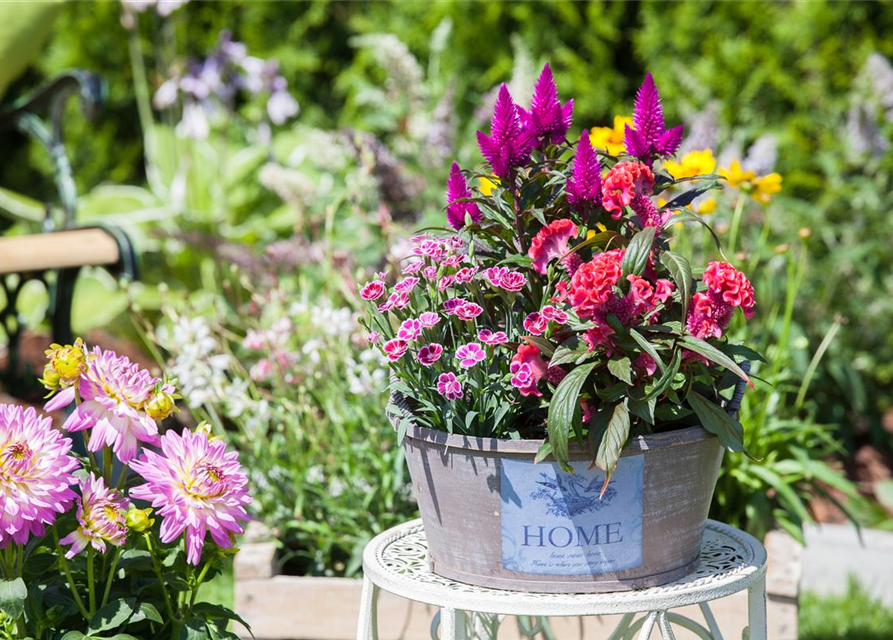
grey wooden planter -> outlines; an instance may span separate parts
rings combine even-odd
[[[603,497],[599,497],[605,475],[597,469],[589,469],[590,456],[582,450],[571,451],[570,461],[576,473],[567,475],[553,462],[532,463],[541,441],[484,439],[449,434],[411,425],[402,442],[427,536],[431,571],[466,583],[515,590],[545,592],[602,592],[652,587],[672,581],[693,570],[723,454],[717,438],[698,426],[634,439],[624,451],[616,472]]]

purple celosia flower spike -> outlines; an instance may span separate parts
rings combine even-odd
[[[533,139],[529,131],[522,121],[522,110],[513,100],[506,85],[502,83],[495,105],[494,113],[491,123],[491,132],[489,136],[478,130],[477,139],[482,155],[490,164],[495,174],[500,178],[507,179],[514,168],[524,164],[529,160]]]
[[[582,206],[587,204],[598,205],[601,201],[601,167],[598,157],[590,143],[588,131],[584,130],[577,145],[576,152],[573,162],[572,175],[567,182],[568,201],[572,204]]]
[[[557,90],[550,67],[547,63],[543,69],[537,81],[531,103],[530,111],[524,113],[527,127],[534,139],[534,148],[541,149],[550,144],[558,144],[563,141],[571,125],[573,112],[573,100],[569,100],[563,107],[558,98]]]
[[[473,202],[464,202],[459,200],[472,197],[472,194],[458,164],[453,161],[447,184],[446,198],[447,202],[447,220],[452,227],[457,230],[461,229],[466,224],[466,213],[475,222],[479,222],[482,216],[479,207]]]
[[[670,129],[666,129],[660,97],[652,76],[649,72],[637,93],[635,103],[633,117],[633,129],[628,124],[625,129],[625,145],[628,153],[642,160],[650,160],[650,156],[654,153],[665,157],[674,154],[681,144],[683,131],[682,125]]]

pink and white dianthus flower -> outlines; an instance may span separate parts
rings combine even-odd
[[[218,546],[227,549],[233,546],[233,536],[244,532],[240,522],[250,520],[245,508],[252,501],[247,490],[247,475],[241,471],[237,452],[227,452],[223,440],[211,440],[205,431],[177,433],[169,430],[161,439],[162,454],[147,450],[131,467],[147,482],[130,490],[130,497],[149,501],[163,519],[160,531],[161,542],[169,544],[185,532],[188,562],[193,565],[199,564],[207,532]]]
[[[441,292],[452,286],[455,281],[455,276],[450,274],[444,276],[438,281],[437,288],[439,292]]]
[[[440,265],[448,267],[456,267],[464,261],[465,257],[459,254],[454,254],[446,257],[442,259]]]
[[[103,446],[109,446],[120,460],[126,464],[136,457],[139,442],[158,445],[158,428],[156,422],[147,414],[146,405],[154,395],[155,388],[161,381],[124,356],[118,356],[114,351],[101,349],[97,346],[88,354],[86,371],[81,375],[78,386],[78,392],[82,401],[64,423],[63,428],[70,432],[92,429],[87,449],[94,452],[101,450]],[[55,411],[75,401],[75,390],[72,386],[45,403],[45,411]],[[174,393],[174,387],[166,383],[163,390],[170,395]]]
[[[460,283],[467,283],[471,281],[474,277],[478,271],[478,267],[465,267],[458,270],[455,275],[455,280]]]
[[[385,283],[379,280],[373,280],[363,286],[360,292],[361,298],[368,301],[375,300],[385,294]]]
[[[500,286],[504,289],[511,292],[517,292],[524,288],[528,281],[526,276],[519,271],[510,271],[501,278]]]
[[[532,312],[524,319],[523,324],[524,329],[531,334],[537,336],[542,335],[546,330],[548,325],[548,321],[540,312]]]
[[[398,309],[403,309],[410,303],[408,292],[404,291],[402,292],[395,292],[390,295],[387,301],[378,306],[378,310],[384,312],[395,308]]]
[[[447,399],[452,401],[463,398],[463,392],[461,384],[453,372],[443,373],[438,377],[437,388],[438,393]]]
[[[486,358],[486,353],[479,343],[473,342],[461,346],[456,350],[455,358],[459,360],[462,368],[469,368],[474,366]]]
[[[77,497],[71,486],[78,483],[72,472],[79,467],[77,459],[69,455],[72,441],[53,427],[51,418],[38,415],[34,408],[24,409],[19,405],[0,404],[0,550],[12,543],[24,545],[31,535],[42,536],[60,513],[64,513]]]
[[[489,345],[498,345],[508,342],[508,338],[505,332],[501,331],[494,332],[489,329],[481,329],[478,334],[479,340]]]
[[[436,326],[440,322],[441,318],[439,314],[435,312],[430,311],[428,312],[424,312],[419,316],[418,320],[423,328],[430,328]]]
[[[452,299],[445,300],[442,304],[444,312],[448,315],[455,315],[458,308],[463,306],[469,302],[461,298],[450,298]]]
[[[492,267],[484,270],[484,275],[493,287],[502,287],[502,279],[509,273],[509,269],[505,267]]]
[[[82,551],[89,545],[101,553],[106,552],[106,542],[119,547],[125,543],[127,531],[125,517],[129,502],[119,492],[106,487],[103,479],[91,473],[80,482],[81,496],[77,509],[78,527],[71,533],[60,540],[60,545],[71,545],[65,556],[70,559]]]
[[[455,314],[460,320],[467,321],[473,320],[482,313],[483,309],[480,305],[472,302],[467,302],[455,309]]]
[[[376,344],[381,339],[381,334],[377,331],[373,330],[368,334],[367,339],[368,343],[372,344]]]
[[[401,325],[397,333],[397,338],[410,342],[417,340],[420,337],[422,328],[421,322],[417,319],[406,319]]]
[[[552,305],[546,305],[541,309],[540,314],[549,321],[554,322],[559,325],[565,325],[568,321],[568,316],[566,312]]]
[[[418,272],[423,268],[424,264],[423,260],[413,260],[405,265],[402,270],[402,275],[410,275],[414,274]]]
[[[394,361],[398,360],[408,351],[408,343],[406,340],[399,338],[394,338],[384,343],[383,350],[389,361]]]
[[[442,357],[443,349],[442,345],[435,343],[430,343],[420,348],[417,354],[417,358],[420,364],[427,367],[431,365]]]
[[[422,273],[425,278],[430,281],[436,279],[438,271],[438,267],[434,265],[430,265],[423,269]]]
[[[404,279],[400,282],[394,286],[394,291],[399,292],[411,292],[420,281],[419,278],[410,276]]]

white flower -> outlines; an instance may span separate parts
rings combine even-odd
[[[306,482],[310,484],[320,484],[325,481],[325,476],[322,467],[318,464],[307,469],[305,476]]]
[[[177,125],[175,130],[178,136],[196,139],[206,139],[210,132],[210,125],[208,121],[207,115],[203,107],[196,103],[189,103],[184,106],[183,111],[182,119]]]

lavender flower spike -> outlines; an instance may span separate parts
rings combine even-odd
[[[454,229],[458,230],[465,226],[466,214],[475,222],[479,222],[481,218],[481,213],[477,205],[472,202],[463,202],[459,200],[473,197],[468,184],[457,163],[453,161],[447,184],[447,205],[446,209],[448,222]]]
[[[573,112],[573,102],[572,98],[563,107],[558,99],[557,90],[550,67],[547,63],[543,69],[536,83],[529,111],[523,113],[527,127],[534,139],[534,148],[541,149],[550,144],[558,144],[563,141],[571,125]]]
[[[506,85],[502,84],[495,104],[494,113],[491,123],[491,132],[489,136],[478,130],[477,139],[482,154],[498,177],[508,179],[513,169],[526,163],[529,159],[533,141],[532,137],[522,121],[522,110],[513,100]]]
[[[625,145],[628,153],[644,161],[650,161],[652,153],[666,157],[674,154],[681,144],[683,131],[682,125],[666,130],[660,97],[652,76],[649,72],[637,93],[633,114],[634,128],[627,125],[625,129]]]
[[[597,155],[590,142],[588,131],[584,130],[576,148],[576,153],[573,161],[572,174],[567,183],[568,201],[580,207],[588,204],[599,205],[601,201],[601,166]]]

